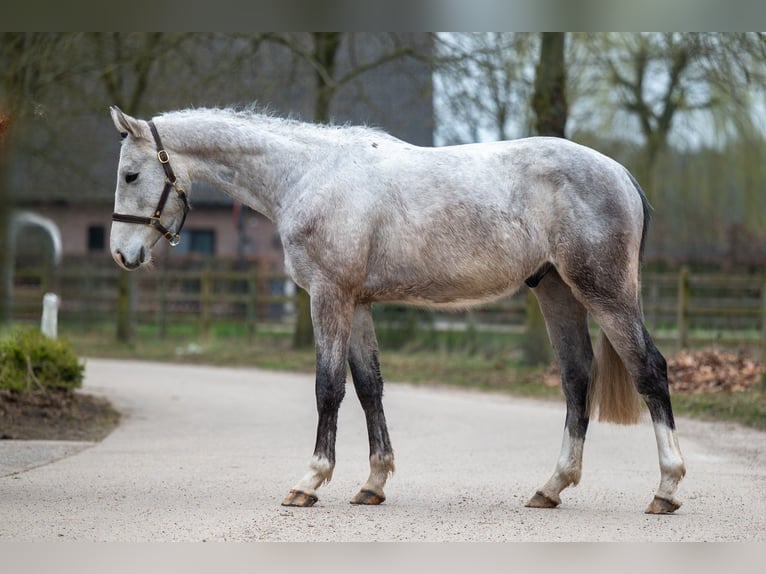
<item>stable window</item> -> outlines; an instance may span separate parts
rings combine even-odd
[[[192,230],[190,235],[189,250],[191,252],[209,255],[213,255],[215,252],[215,231],[211,230]]]
[[[102,252],[105,248],[105,228],[101,225],[93,225],[88,227],[87,234],[87,247],[89,252]]]
[[[181,241],[177,247],[173,250],[177,254],[194,253],[205,255],[215,255],[215,230],[206,229],[184,229],[181,235]]]

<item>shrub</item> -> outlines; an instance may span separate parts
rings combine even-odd
[[[0,338],[0,388],[17,391],[38,390],[51,390],[72,392],[81,386],[83,377],[84,368],[66,339],[50,339],[36,329],[27,327],[14,327],[8,334]]]

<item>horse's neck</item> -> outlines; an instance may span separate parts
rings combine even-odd
[[[194,115],[182,119],[168,116],[167,128],[169,135],[187,160],[189,173],[193,180],[208,182],[234,199],[276,221],[283,205],[291,200],[291,196],[295,191],[295,184],[322,154],[317,152],[322,142],[317,142],[315,137],[300,137],[294,126],[280,130],[278,124],[268,119],[245,119],[235,120],[229,117],[201,117],[195,121]]]

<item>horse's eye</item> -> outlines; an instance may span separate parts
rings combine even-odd
[[[125,176],[125,180],[127,183],[131,183],[137,180],[137,179],[139,175],[138,173],[127,173]]]

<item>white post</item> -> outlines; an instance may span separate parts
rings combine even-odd
[[[41,330],[43,334],[50,338],[55,339],[57,338],[57,315],[60,303],[60,299],[59,296],[53,293],[46,293],[43,298],[43,309],[41,323]]]

